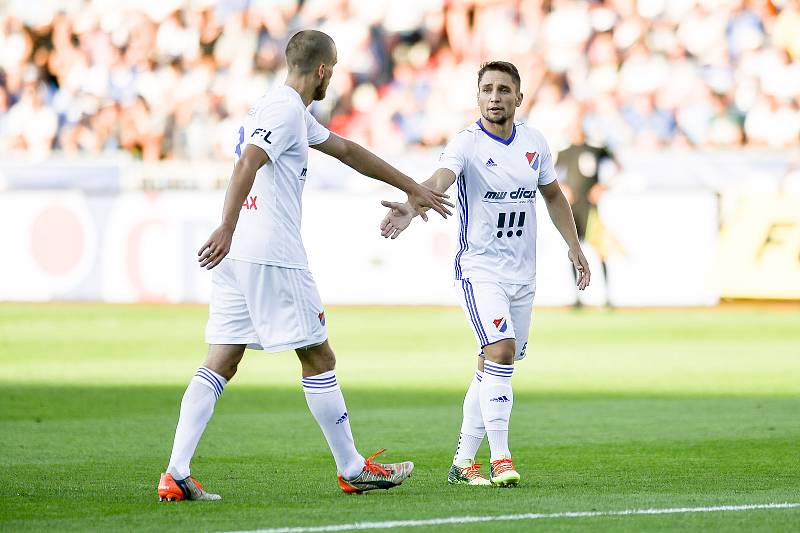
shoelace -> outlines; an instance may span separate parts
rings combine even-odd
[[[509,458],[504,458],[492,462],[492,466],[494,474],[499,474],[509,470],[513,470],[514,466],[512,460]]]
[[[472,465],[463,468],[462,471],[463,475],[469,479],[472,479],[482,477],[480,470],[481,464],[473,463]]]
[[[385,467],[379,463],[373,463],[372,460],[377,456],[387,450],[381,448],[372,455],[365,460],[365,469],[373,474],[386,476],[390,476],[393,472]]]

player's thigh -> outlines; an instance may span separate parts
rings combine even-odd
[[[510,300],[510,308],[511,318],[514,328],[516,343],[516,347],[515,360],[525,359],[530,330],[532,314],[532,308],[535,291],[535,285],[520,285],[509,288]]]
[[[466,279],[456,281],[456,293],[466,317],[469,325],[474,334],[480,351],[487,346],[492,345],[504,340],[515,338],[514,330],[510,315],[510,302],[505,290],[499,283],[484,281],[471,281]]]
[[[327,338],[325,315],[320,296],[312,275],[307,269],[292,269],[266,265],[251,265],[242,274],[241,278],[246,288],[245,295],[253,324],[263,349],[272,352],[291,350],[322,344]]]
[[[205,332],[205,340],[210,345],[246,345],[258,340],[250,315],[245,295],[236,276],[234,260],[225,259],[212,270],[212,285],[209,306],[209,317]]]

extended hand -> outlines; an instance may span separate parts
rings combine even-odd
[[[233,233],[233,228],[223,225],[221,225],[212,233],[206,243],[202,246],[198,252],[198,260],[200,267],[204,267],[209,270],[217,266],[228,253],[230,249]]]
[[[580,247],[575,248],[577,249],[570,249],[568,253],[568,258],[572,263],[578,274],[577,283],[578,290],[583,290],[590,284],[590,270],[586,259]]]
[[[445,206],[454,207],[454,204],[446,200],[449,196],[443,193],[430,188],[424,185],[418,184],[415,191],[408,195],[408,205],[417,212],[424,221],[428,220],[427,216],[424,212],[426,208],[430,208],[434,210],[444,218],[453,214]]]
[[[380,227],[381,231],[381,235],[385,238],[395,239],[399,234],[409,226],[414,215],[414,211],[405,203],[382,201],[381,204],[386,207],[391,208],[383,220]]]

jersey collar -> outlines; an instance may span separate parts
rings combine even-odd
[[[284,85],[284,90],[285,90],[289,93],[290,97],[296,99],[299,104],[304,107],[306,107],[299,93],[292,87],[288,85]]]
[[[512,123],[512,133],[508,139],[503,139],[503,138],[493,134],[485,129],[480,119],[475,122],[485,134],[494,140],[499,142],[505,145],[510,145],[513,141],[515,137],[516,131],[516,125]]]

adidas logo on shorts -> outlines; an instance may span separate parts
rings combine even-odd
[[[337,425],[345,422],[348,418],[348,414],[346,411],[337,421],[336,423]]]
[[[490,399],[491,402],[499,402],[503,403],[508,402],[511,400],[504,395],[494,398]]]

